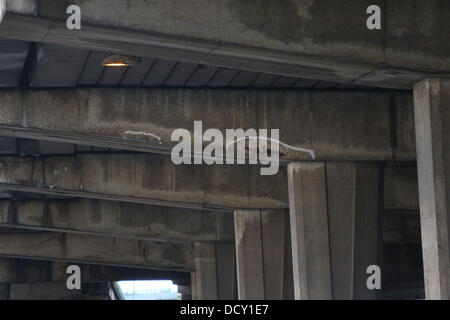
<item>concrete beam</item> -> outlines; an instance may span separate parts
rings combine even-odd
[[[49,261],[29,260],[8,258],[0,258],[0,284],[32,283],[62,281],[66,281],[68,276],[66,272],[67,267],[72,264],[68,263]],[[188,273],[160,270],[155,270],[135,268],[128,268],[100,265],[77,264],[81,270],[81,283],[122,281],[133,280],[175,280],[186,279],[189,275]]]
[[[107,283],[98,283],[88,284],[81,288],[81,290],[68,290],[65,280],[64,282],[48,282],[28,284],[11,284],[9,290],[9,300],[111,300],[110,293],[110,285]]]
[[[293,295],[292,278],[292,269],[290,264],[285,264],[286,261],[291,259],[290,251],[286,250],[289,240],[285,235],[289,221],[286,210],[236,210],[234,214],[235,218],[236,247],[237,267],[238,293],[240,300],[276,300],[291,299]]]
[[[84,154],[73,157],[59,157],[38,159],[28,158],[0,158],[0,189],[85,198],[119,201],[194,209],[228,211],[236,207],[249,208],[253,207],[270,208],[287,207],[285,175],[284,169],[274,176],[260,176],[259,167],[249,165],[217,166],[174,166],[169,158],[163,156],[143,154],[101,155]]]
[[[194,0],[187,6],[175,1],[153,1],[137,0],[131,5],[125,0],[117,1],[113,4],[106,0],[90,1],[80,0],[62,1],[36,0],[27,2],[22,11],[18,6],[7,13],[0,28],[0,37],[47,43],[53,43],[88,49],[214,65],[218,66],[321,80],[391,88],[411,88],[414,83],[431,74],[450,72],[450,60],[446,54],[450,51],[448,37],[450,6],[446,0],[433,1],[419,0],[412,7],[409,2],[402,1],[388,4],[378,3],[381,8],[383,23],[382,30],[370,30],[366,27],[367,11],[370,1],[346,0],[345,6],[346,10],[342,10],[342,4],[332,0],[317,0],[293,3],[288,1],[269,4],[261,2],[250,5],[244,1],[216,1]],[[81,30],[74,32],[66,28],[66,9],[69,4],[77,4],[81,7],[83,23]],[[11,12],[29,14],[34,11],[38,17],[19,15]]]
[[[74,90],[33,90],[29,91],[7,90],[0,92],[0,135],[52,141],[119,149],[166,154],[170,154],[175,142],[170,141],[173,131],[180,128],[190,131],[193,137],[194,121],[202,120],[204,131],[215,127],[225,135],[225,129],[279,129],[281,159],[286,161],[303,160],[327,160],[370,161],[411,160],[415,160],[415,148],[412,97],[411,93],[365,92],[340,92],[208,90],[78,89]],[[298,147],[314,151],[314,158],[308,153],[299,151]]]
[[[173,242],[234,241],[233,218],[231,214],[193,210],[184,210],[166,207],[93,200],[80,199],[78,200],[46,201],[0,201],[0,226],[8,228],[14,228],[98,236],[112,237],[164,242]]]
[[[195,300],[233,300],[237,295],[235,265],[235,255],[234,244],[226,243],[195,243],[195,272],[193,272],[193,280],[195,283],[192,287],[192,291],[195,291]]]
[[[450,120],[450,80],[439,79],[428,79],[415,85],[414,90],[414,110],[416,125],[417,157],[422,245],[426,299],[450,299],[450,199],[450,130],[448,124]]]
[[[173,244],[110,238],[98,237],[91,237],[75,235],[52,233],[2,233],[0,237],[0,257],[60,261],[87,264],[101,264],[115,266],[155,269],[167,269],[177,271],[193,271],[193,246],[188,244]]]

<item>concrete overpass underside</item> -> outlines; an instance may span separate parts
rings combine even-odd
[[[366,9],[373,1],[357,0],[263,1],[219,0],[167,1],[83,0],[61,1],[39,0],[2,0],[7,10],[0,24],[0,299],[121,299],[115,282],[123,280],[173,280],[183,299],[450,299],[450,130],[447,125],[450,119],[450,1],[378,1],[383,13],[382,30],[366,29]],[[226,150],[213,152],[217,163],[175,164],[172,152],[178,143],[172,133],[183,128],[194,150],[205,150],[212,139],[198,142],[197,121],[202,121],[201,140],[209,128],[225,137],[228,130],[279,130],[277,174],[261,175],[264,164],[249,163],[253,151],[250,140],[244,146],[243,164],[227,164]],[[81,7],[82,30],[67,30],[67,7],[71,3]],[[82,290],[68,290],[66,267],[80,265]],[[381,267],[381,289],[372,290],[367,286],[368,266]],[[102,61],[116,53],[134,61],[126,67],[105,67]],[[267,157],[277,154],[271,139]],[[203,155],[201,151],[188,158],[194,162]],[[255,153],[260,155],[265,144],[258,144]]]

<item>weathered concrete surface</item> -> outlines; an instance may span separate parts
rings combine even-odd
[[[31,283],[63,281],[67,280],[68,275],[66,271],[70,263],[48,261],[30,260],[7,258],[0,258],[0,284]],[[190,274],[173,271],[155,270],[132,268],[128,268],[100,265],[77,264],[81,270],[81,283],[121,281],[132,280],[165,280],[169,279],[174,280],[185,279]]]
[[[380,164],[368,163],[329,162],[327,163],[291,163],[288,167],[288,175],[294,274],[295,299],[334,299],[338,300],[357,299],[376,299],[376,291],[368,290],[366,284],[367,277],[366,270],[369,265],[381,265],[381,216],[382,204],[380,195],[381,173]]]
[[[386,209],[395,210],[399,209],[404,210],[419,210],[419,198],[418,185],[417,166],[409,166],[407,167],[387,167],[385,170],[384,181],[385,179],[384,194],[384,205]]]
[[[66,285],[66,281],[62,282],[48,282],[29,284],[12,284],[10,287],[9,300],[111,300],[110,293],[110,287],[108,283],[100,283],[88,284],[81,288],[81,290],[69,290]]]
[[[80,199],[65,201],[0,201],[0,226],[36,230],[124,238],[165,242],[222,241],[234,242],[233,216],[227,213],[202,212],[197,210],[185,210],[166,207],[107,201]]]
[[[0,39],[0,46],[1,50],[0,55],[0,87],[14,87],[18,86],[22,73],[22,69],[23,69],[28,52],[29,46],[27,42],[11,40]]]
[[[201,300],[218,300],[218,279],[216,259],[215,244],[213,243],[196,243],[194,251],[195,257],[195,263],[196,299]]]
[[[367,268],[372,265],[381,266],[381,247],[382,243],[381,234],[382,222],[381,217],[383,206],[380,196],[380,186],[382,182],[380,170],[384,170],[379,164],[365,163],[326,163],[327,191],[327,201],[329,225],[331,265],[333,289],[333,298],[339,300],[353,299],[358,300],[375,300],[377,296],[377,291],[368,289],[366,283],[368,276],[366,272]]]
[[[77,197],[169,206],[185,208],[227,211],[234,207],[283,208],[287,206],[286,183],[284,170],[280,170],[279,174],[274,176],[260,176],[259,167],[247,165],[221,166],[174,166],[169,158],[159,155],[136,154],[114,155],[90,155],[86,154],[73,157],[58,157],[41,159],[23,158],[0,158],[0,188],[35,193],[69,195]]]
[[[368,6],[375,3],[368,0],[307,0],[284,0],[273,2],[259,0],[251,4],[241,0],[213,1],[195,0],[188,3],[177,1],[129,1],[86,0],[67,1],[37,0],[39,17],[21,17],[8,12],[0,29],[0,36],[50,43],[62,43],[73,46],[144,56],[169,58],[192,62],[317,79],[396,88],[411,88],[412,84],[431,73],[450,73],[449,43],[450,5],[446,0],[416,0],[412,6],[410,1],[397,1],[386,4],[380,3],[383,21],[382,30],[368,30],[366,23]],[[69,4],[80,4],[83,16],[83,29],[76,32],[68,31],[65,25],[66,9]],[[125,31],[129,29],[145,33]],[[29,8],[22,13],[30,13]]]
[[[286,260],[291,260],[291,255],[289,243],[290,239],[285,234],[288,229],[289,219],[286,210],[236,210],[234,213],[235,220],[236,246],[236,256],[238,288],[239,300],[275,300],[292,299],[294,292],[292,284],[292,264],[286,264]]]
[[[222,243],[217,242],[213,243],[195,243],[195,272],[191,272],[191,296],[193,300],[233,300],[237,299],[238,292],[237,288],[236,267],[235,248],[234,243]]]
[[[74,90],[27,91],[9,90],[0,92],[0,135],[7,136],[74,143],[119,149],[169,154],[176,143],[170,140],[174,129],[183,128],[193,133],[194,121],[199,120],[203,121],[203,129],[216,128],[225,134],[225,129],[279,129],[280,141],[290,146],[280,145],[281,160],[312,160],[311,154],[291,148],[305,148],[313,151],[317,160],[393,160],[415,160],[414,124],[412,120],[413,107],[410,93],[366,92],[318,92],[215,90],[78,89]],[[395,131],[391,126],[392,119],[396,122]],[[391,145],[394,138],[397,145]]]
[[[54,233],[17,233],[7,234],[0,234],[0,257],[4,257],[45,260],[60,261],[89,264],[100,264],[127,267],[134,267],[152,269],[168,269],[178,271],[190,271],[194,269],[193,256],[193,246],[189,244],[174,244],[134,240],[84,236]]]
[[[295,300],[314,300],[318,299],[325,300],[332,299],[332,279],[330,263],[330,249],[326,181],[326,175],[325,164],[320,162],[310,163],[289,163],[288,168],[289,202],[293,267]]]
[[[450,210],[450,130],[448,124],[450,120],[450,80],[439,79],[428,79],[415,85],[414,90],[414,108],[416,125],[417,155],[422,243],[426,299],[450,299]]]

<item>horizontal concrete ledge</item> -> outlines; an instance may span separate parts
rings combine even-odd
[[[66,272],[69,263],[20,259],[0,258],[0,284],[25,283],[32,283],[56,281],[66,281],[68,276]],[[135,280],[165,280],[169,279],[174,280],[183,279],[187,279],[188,274],[181,272],[133,268],[128,268],[99,265],[79,264],[81,271],[81,279],[82,283],[87,283]]]
[[[195,210],[177,209],[158,206],[149,206],[136,204],[80,199],[79,200],[43,201],[0,201],[0,227],[24,229],[109,237],[121,238],[159,242],[183,243],[192,242],[234,242],[233,225],[233,215],[225,213],[202,212]]]
[[[0,189],[54,195],[137,203],[191,209],[214,211],[229,211],[234,208],[259,208],[274,209],[287,207],[286,170],[280,170],[278,174],[273,176],[261,176],[258,166],[244,165],[217,165],[213,166],[193,165],[173,165],[170,159],[160,155],[138,154],[115,154],[97,155],[82,154],[70,157],[52,157],[39,159],[14,157],[0,157]]]
[[[414,160],[416,156],[412,97],[411,93],[367,92],[312,92],[235,90],[104,89],[76,89],[72,90],[0,90],[0,135],[62,142],[169,155],[176,142],[170,138],[176,129],[187,129],[193,138],[195,121],[202,121],[202,135],[207,129],[216,128],[225,136],[226,129],[267,129],[270,137],[272,129],[279,129],[280,162],[304,160],[339,161],[367,161]]]
[[[14,5],[12,12],[38,16],[18,16],[8,11],[0,31],[5,36],[22,38],[49,43],[58,43],[110,52],[119,52],[145,56],[179,59],[183,61],[210,64],[234,68],[298,76],[308,78],[344,82],[353,81],[358,84],[391,87],[408,87],[427,73],[450,73],[450,66],[448,33],[450,5],[446,0],[416,0],[413,7],[408,1],[396,1],[388,4],[377,3],[381,10],[382,30],[370,30],[366,27],[367,11],[370,1],[348,0],[344,3],[333,0],[258,2],[250,3],[237,0],[191,0],[189,4],[171,0],[146,1],[106,0],[87,1],[83,0],[59,1],[29,0],[10,0]],[[65,22],[67,18],[66,9],[71,4],[79,4],[82,14],[82,29],[75,31],[67,30]]]
[[[99,264],[103,265],[150,269],[158,269],[188,272],[194,270],[193,257],[193,246],[189,244],[158,243],[154,242],[98,237],[90,237],[70,234],[48,233],[2,233],[0,237],[0,257],[53,261],[88,264]]]

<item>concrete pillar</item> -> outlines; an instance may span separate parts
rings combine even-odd
[[[191,286],[187,285],[178,285],[178,292],[181,296],[181,300],[192,300],[192,291]]]
[[[217,287],[216,260],[215,247],[214,243],[195,243],[195,270],[196,289],[197,293],[196,298],[199,300],[218,300]]]
[[[369,276],[366,272],[368,266],[373,265],[381,266],[381,251],[382,239],[381,235],[382,225],[382,190],[382,169],[379,164],[357,163],[327,163],[326,167],[328,219],[329,225],[330,249],[333,295],[333,299],[376,299],[378,290],[369,290],[366,283]]]
[[[292,270],[289,263],[286,266],[285,261],[291,259],[290,250],[286,250],[286,223],[288,223],[287,214],[286,210],[236,210],[234,214],[235,216],[235,229],[237,269],[238,288],[239,300],[255,299],[260,300],[266,299],[277,300],[288,297],[292,298],[293,293],[289,290],[290,286]]]
[[[235,248],[233,243],[222,243],[218,242],[214,245],[216,246],[216,262],[217,278],[218,300],[237,300],[237,288],[236,269]]]
[[[381,218],[380,210],[381,206],[380,191],[381,183],[380,168],[379,164],[357,163],[293,163],[288,165],[288,177],[292,242],[295,298],[303,300],[312,299],[375,299],[377,291],[367,289],[366,281],[369,276],[366,272],[368,266],[373,265],[381,266]]]
[[[414,85],[414,105],[419,192],[421,229],[425,286],[426,299],[450,299],[449,228],[450,190],[450,79],[427,79]]]
[[[215,243],[195,243],[195,263],[196,271],[192,273],[192,298],[198,300],[232,300],[236,298],[236,284],[235,261],[234,243],[220,242]]]
[[[332,299],[332,292],[328,227],[325,169],[325,163],[289,163],[288,168],[288,184],[292,247],[293,269],[295,299],[299,300],[318,299]]]
[[[197,280],[195,271],[190,273],[191,277],[191,286],[192,300],[198,300],[197,287]]]

